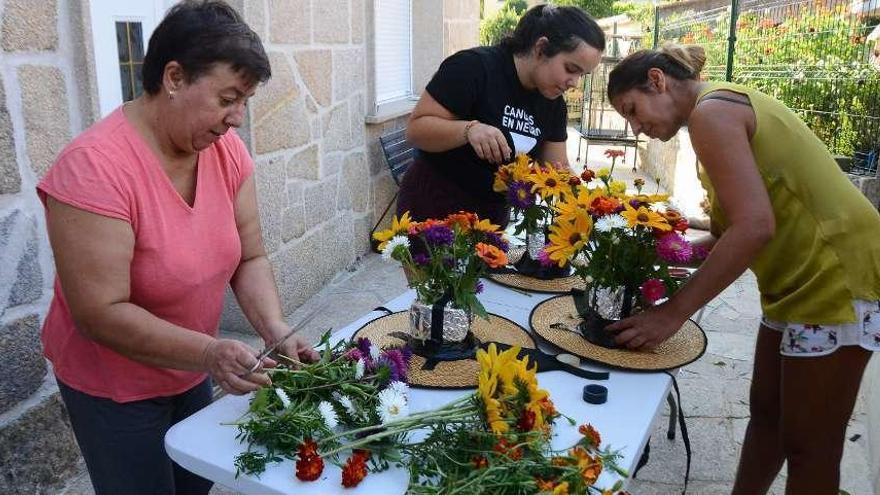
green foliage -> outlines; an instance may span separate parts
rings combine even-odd
[[[613,8],[614,0],[555,0],[553,3],[560,6],[574,6],[579,7],[596,19],[614,15]]]
[[[480,43],[484,46],[488,46],[498,44],[504,37],[513,32],[521,16],[510,4],[504,4],[506,5],[493,15],[482,20],[480,24]]]
[[[614,1],[611,8],[611,15],[625,14],[631,19],[640,23],[644,31],[649,31],[653,28],[654,16],[654,6],[650,3],[639,3],[623,0],[625,1]]]
[[[854,18],[843,5],[831,8],[818,6],[785,17],[765,15],[761,12],[745,12],[739,15],[736,27],[737,39],[733,64],[733,81],[757,89],[778,99],[799,114],[816,134],[834,153],[847,155],[876,146],[880,129],[876,120],[880,113],[880,73],[868,65],[865,35],[877,24],[878,19]],[[661,40],[700,45],[706,50],[707,60],[704,74],[708,79],[724,80],[727,60],[729,20],[728,12],[712,17],[691,12],[661,19]]]
[[[521,15],[528,9],[528,5],[526,0],[505,0],[505,7],[511,8],[516,11],[517,14]]]

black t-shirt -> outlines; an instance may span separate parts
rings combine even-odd
[[[462,120],[477,120],[502,130],[514,154],[526,153],[535,158],[539,158],[544,141],[563,142],[567,139],[567,117],[565,101],[561,96],[553,100],[547,99],[536,90],[528,90],[523,87],[517,75],[512,53],[501,45],[475,48],[460,51],[446,59],[426,87],[426,91],[445,108]],[[502,201],[502,197],[491,190],[497,166],[479,158],[469,143],[458,148],[438,153],[432,153],[419,150],[420,156],[437,170],[476,197],[494,201]]]

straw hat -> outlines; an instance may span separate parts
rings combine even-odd
[[[432,368],[425,357],[413,354],[409,363],[408,381],[411,386],[421,388],[459,389],[476,387],[480,364],[474,359],[465,359],[453,361],[440,361]],[[475,338],[481,343],[497,342],[534,349],[537,345],[526,330],[514,322],[498,315],[490,314],[488,321],[475,316],[471,328]],[[403,311],[394,313],[375,319],[361,327],[352,338],[367,338],[381,348],[404,345],[409,328],[409,311]]]
[[[502,285],[528,291],[544,293],[567,293],[574,289],[585,290],[585,284],[581,278],[573,274],[569,276],[553,279],[543,279],[527,276],[517,273],[512,269],[508,271],[494,272],[489,274],[488,278]],[[509,248],[508,255],[509,265],[513,265],[525,252],[525,248],[520,246]]]
[[[551,344],[568,352],[589,360],[620,369],[643,371],[659,371],[678,368],[694,361],[701,357],[705,351],[707,342],[704,332],[695,322],[688,320],[679,331],[652,351],[634,351],[626,349],[609,349],[591,343],[582,336],[578,329],[578,324],[582,321],[576,310],[574,300],[570,294],[551,298],[537,305],[530,314],[530,325],[538,336]]]

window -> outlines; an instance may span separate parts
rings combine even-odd
[[[129,101],[143,94],[143,86],[141,69],[144,57],[142,27],[142,22],[116,22],[117,51],[119,60],[120,80],[123,101]]]
[[[412,86],[412,13],[411,0],[376,0],[375,21],[374,31],[375,35],[375,77],[376,105],[411,97],[413,93]]]

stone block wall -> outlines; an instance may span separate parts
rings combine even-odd
[[[369,230],[397,189],[378,150],[378,135],[405,126],[407,111],[365,122],[373,107],[371,92],[372,13],[376,0],[230,0],[262,38],[271,59],[274,78],[253,97],[245,124],[239,131],[256,161],[256,180],[265,242],[276,274],[285,313],[290,314],[332,277],[369,250]],[[5,0],[0,3],[0,357],[0,434],[0,493],[55,493],[81,461],[49,364],[43,357],[38,334],[52,295],[54,269],[42,208],[34,188],[63,146],[98,119],[97,96],[88,2],[80,0]],[[421,64],[413,86],[418,92],[446,54],[478,44],[479,0],[413,0],[414,18],[423,10],[435,24],[412,56]],[[251,331],[230,295],[222,324],[228,330]]]
[[[75,470],[80,455],[49,367],[42,355],[39,334],[40,326],[50,300],[54,269],[46,234],[42,207],[35,193],[35,186],[64,145],[94,119],[94,102],[87,89],[93,86],[79,64],[83,51],[82,2],[51,0],[36,2],[25,0],[6,0],[0,7],[0,176],[0,357],[0,451],[0,493],[55,493],[59,482]]]

